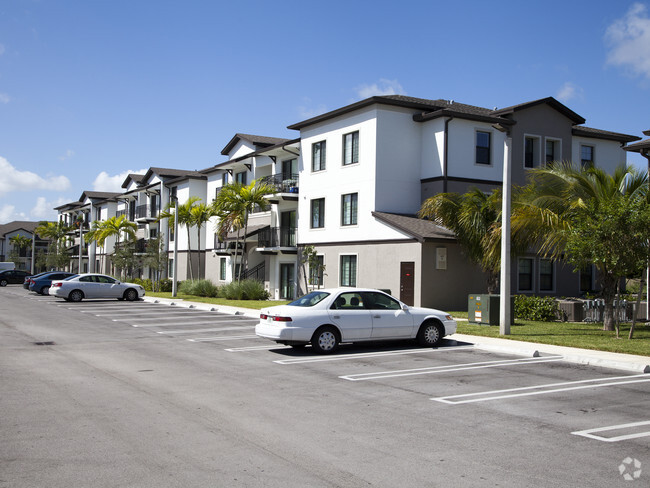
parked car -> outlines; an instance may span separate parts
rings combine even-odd
[[[31,273],[23,270],[17,270],[8,270],[0,271],[0,287],[8,286],[6,284],[22,284],[27,276],[31,276]]]
[[[47,295],[49,291],[52,281],[56,281],[63,280],[72,276],[76,276],[76,273],[66,272],[50,272],[35,276],[31,277],[29,280],[29,290],[38,293],[42,295]]]
[[[123,283],[116,279],[107,275],[86,273],[73,276],[64,280],[56,281],[52,281],[49,291],[49,295],[65,299],[69,301],[78,302],[85,298],[115,298],[119,300],[125,300],[134,301],[145,295],[145,291],[143,287],[139,285],[131,283]]]
[[[31,282],[30,280],[48,273],[52,271],[46,271],[34,275],[26,276],[23,283],[23,288],[28,289]]]
[[[456,323],[449,314],[435,309],[412,307],[379,290],[356,288],[339,288],[314,291],[286,305],[272,307],[261,310],[260,321],[255,330],[258,336],[270,339],[278,343],[299,347],[310,343],[317,353],[325,354],[335,352],[340,342],[353,342],[400,339],[415,339],[423,346],[437,346],[444,336],[452,334],[456,331]]]

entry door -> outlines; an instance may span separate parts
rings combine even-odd
[[[294,299],[294,264],[288,263],[280,263],[280,299]]]
[[[414,279],[415,266],[415,262],[400,262],[400,300],[404,303],[410,306],[414,306],[414,289],[415,277]]]
[[[295,235],[296,223],[296,211],[282,212],[280,222],[280,247],[295,247],[296,245]]]

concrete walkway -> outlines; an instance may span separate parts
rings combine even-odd
[[[642,356],[568,347],[543,344],[507,339],[460,334],[448,335],[448,339],[464,343],[472,344],[479,349],[525,356],[536,356],[541,354],[558,355],[563,356],[565,361],[577,364],[596,366],[639,373],[650,373],[650,356]],[[188,301],[180,299],[170,299],[144,296],[144,302],[158,303],[202,310],[207,310],[236,315],[242,315],[253,318],[260,318],[258,310]]]

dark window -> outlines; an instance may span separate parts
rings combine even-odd
[[[226,281],[226,258],[220,258],[220,280],[224,281],[225,279]]]
[[[345,226],[348,225],[356,225],[357,223],[358,197],[357,193],[342,195],[341,208],[341,225]]]
[[[324,206],[325,198],[311,200],[311,228],[324,228],[324,216],[325,210]]]
[[[222,175],[222,186],[224,186],[228,184],[228,174],[224,172]]]
[[[368,292],[363,294],[366,308],[376,310],[400,310],[401,306],[399,302],[391,297],[382,293]]]
[[[593,266],[589,266],[585,268],[580,270],[580,292],[588,292],[593,291]]]
[[[557,154],[557,150],[558,142],[553,140],[546,140],[546,152],[545,159],[546,163],[550,163],[558,160]]]
[[[282,161],[282,179],[285,180],[298,179],[298,160],[295,158],[288,160]]]
[[[594,150],[593,146],[581,145],[581,162],[582,168],[588,168],[594,166]]]
[[[321,171],[326,169],[326,141],[322,141],[312,144],[312,172]]]
[[[553,286],[554,276],[553,261],[546,259],[541,259],[539,262],[539,275],[540,291],[552,291],[554,287]]]
[[[533,275],[533,259],[529,258],[520,258],[518,262],[518,271],[519,283],[518,287],[520,291],[532,291]]]
[[[476,131],[476,164],[491,164],[491,134],[488,132]]]
[[[534,145],[535,140],[534,138],[526,137],[525,140],[524,163],[525,168],[534,168],[534,149],[535,143]]]
[[[340,286],[347,286],[354,287],[356,286],[357,268],[357,256],[349,255],[341,255],[340,278]]]
[[[236,174],[236,178],[235,179],[237,183],[241,183],[240,184],[245,186],[247,184],[246,179],[246,171],[244,171]]]
[[[344,135],[343,138],[343,165],[347,165],[354,164],[359,162],[359,132],[357,131],[352,133]]]

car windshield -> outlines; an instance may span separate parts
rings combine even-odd
[[[289,306],[306,307],[310,307],[316,305],[324,299],[330,294],[326,292],[314,291],[288,304]]]

